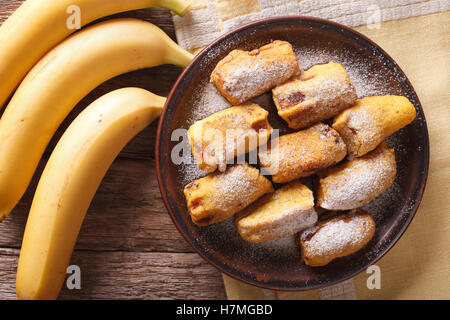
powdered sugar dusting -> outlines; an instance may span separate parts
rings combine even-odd
[[[354,110],[356,111],[350,113],[349,115],[348,124],[349,127],[353,128],[358,131],[363,130],[370,130],[375,129],[376,125],[376,120],[373,114],[374,113],[370,113],[366,111],[368,110]]]
[[[404,90],[392,83],[391,79],[398,81],[397,74],[384,64],[384,60],[377,52],[369,54],[365,51],[337,41],[332,37],[325,37],[317,41],[310,39],[308,35],[302,36],[293,35],[291,43],[299,60],[300,69],[306,70],[316,64],[335,62],[343,65],[352,81],[360,98],[367,96],[391,94],[405,95]],[[299,248],[295,240],[295,235],[262,243],[249,243],[243,240],[238,233],[234,224],[234,218],[202,228],[196,228],[195,235],[196,240],[202,248],[212,248],[217,251],[224,252],[223,247],[229,248],[225,254],[229,261],[229,266],[241,270],[242,264],[254,270],[269,270],[273,264],[288,272],[295,270],[302,271]],[[182,114],[186,119],[182,125],[186,129],[196,121],[231,106],[217,91],[216,87],[208,81],[211,72],[219,60],[224,57],[222,50],[229,52],[234,49],[250,50],[267,43],[267,39],[251,41],[243,41],[234,35],[230,40],[218,49],[211,50],[202,61],[208,71],[202,76],[188,102],[190,109],[189,114]],[[378,197],[363,207],[374,219],[377,225],[377,234],[384,234],[383,228],[392,221],[392,213],[398,211],[402,206],[402,182],[407,178],[409,173],[398,167],[397,179],[392,186]],[[184,186],[188,183],[207,174],[194,164],[183,164],[176,167],[179,190],[181,197]],[[280,129],[283,134],[291,132],[283,120],[277,118],[275,107],[272,103],[270,94],[265,94],[254,99],[259,101],[262,96],[265,103],[260,105],[271,112],[269,120],[273,128]],[[390,147],[395,147],[398,162],[403,162],[408,156],[404,144],[407,143],[403,135],[397,133],[387,139]],[[370,260],[378,254],[387,244],[386,243],[365,253]],[[283,259],[283,266],[279,264],[279,259]],[[317,208],[318,213],[323,209]],[[412,97],[407,97],[414,102]]]
[[[263,62],[256,59],[253,63],[246,65],[244,69],[240,67],[230,71],[233,75],[225,79],[223,86],[227,93],[231,95],[240,102],[244,102],[250,98],[254,97],[254,93],[262,90],[266,91],[283,82],[289,79],[295,72],[293,74],[293,67],[287,66],[286,63],[276,60],[269,64]]]
[[[380,148],[375,150],[363,157],[355,159],[347,163],[342,165],[343,170],[341,170],[321,179],[319,188],[321,195],[318,200],[321,207],[326,209],[335,210],[345,210],[357,208],[369,202],[377,196],[393,183],[396,173],[396,169],[395,156]]]
[[[360,208],[365,212],[370,213],[370,214],[376,223],[378,225],[382,224],[386,218],[390,218],[392,216],[392,212],[395,210],[392,204],[393,203],[401,204],[402,199],[401,196],[401,187],[398,178],[388,189],[373,200],[366,204]]]
[[[239,261],[251,261],[257,266],[259,262],[262,266],[274,260],[281,259],[298,264],[300,260],[300,251],[297,242],[296,235],[291,235],[276,239],[264,242],[253,243],[243,240],[236,229],[233,217],[222,222],[198,229],[198,241],[205,242],[205,247],[214,246],[212,247],[225,245],[231,249],[233,260],[230,260],[230,263],[235,263]]]
[[[342,85],[342,77],[332,77],[322,80],[319,86],[315,87],[313,91],[309,93],[318,101],[324,101],[323,105],[329,108],[336,103],[336,99],[341,100],[339,104],[346,106],[351,105],[355,101],[354,96],[354,90],[351,85],[345,86]]]
[[[395,88],[385,85],[387,81],[382,77],[387,74],[383,68],[374,68],[372,64],[357,54],[341,50],[330,50],[329,46],[324,46],[319,43],[306,47],[294,47],[294,50],[299,61],[300,69],[306,70],[317,64],[325,64],[331,62],[339,63],[343,65],[355,87],[359,98],[368,96],[392,94]]]
[[[334,256],[338,255],[348,248],[354,248],[361,244],[367,236],[367,234],[373,226],[368,219],[360,215],[349,215],[344,218],[341,217],[332,219],[328,221],[318,228],[314,227],[305,231],[301,236],[306,243],[303,247],[307,256]]]
[[[237,225],[242,236],[245,240],[253,242],[259,242],[282,237],[296,233],[315,224],[318,217],[314,209],[313,193],[298,181],[296,181],[277,190],[273,193],[264,196],[245,210],[236,216]]]
[[[352,129],[358,132],[358,145],[366,145],[372,141],[378,141],[382,138],[381,133],[377,125],[377,120],[373,113],[371,113],[365,110],[355,110],[354,112],[350,112],[347,124],[347,127]],[[359,150],[354,150],[355,153]]]
[[[184,186],[193,181],[209,174],[209,173],[200,169],[195,162],[192,156],[191,155],[189,162],[190,163],[181,163],[178,167],[179,170],[183,172],[183,173],[178,181],[179,185],[184,187]]]
[[[403,198],[401,193],[402,189],[401,185],[410,173],[401,165],[396,165],[396,178],[390,187],[373,200],[361,207],[362,210],[369,213],[379,227],[392,217],[392,213],[396,211],[398,207],[402,207]],[[389,148],[395,148],[396,163],[403,163],[408,156],[408,152],[405,147],[404,144],[405,137],[400,137],[403,133],[401,130],[386,138],[386,143]]]
[[[236,206],[236,203],[246,203],[248,204],[260,197],[266,189],[264,186],[260,185],[259,175],[252,171],[258,170],[246,165],[236,165],[223,172],[216,181],[215,186],[216,190],[216,196],[222,200],[219,203],[221,208],[225,211],[230,207]]]
[[[195,91],[192,98],[192,107],[188,116],[188,123],[192,124],[197,121],[201,120],[215,113],[228,108],[232,106],[225,98],[218,93],[217,89],[214,84],[210,83],[208,79],[204,79],[202,84],[198,86],[199,90]]]

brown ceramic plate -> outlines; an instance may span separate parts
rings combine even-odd
[[[302,290],[324,287],[355,276],[382,257],[396,242],[408,226],[416,212],[422,197],[426,181],[429,162],[429,143],[426,123],[418,97],[405,75],[394,61],[379,47],[364,36],[344,26],[326,20],[304,17],[284,17],[261,21],[244,26],[219,38],[201,52],[183,72],[171,91],[159,123],[156,150],[156,159],[158,179],[163,199],[177,228],[194,249],[205,259],[226,274],[254,285],[277,290]],[[418,115],[414,122],[388,138],[388,144],[396,150],[398,173],[394,185],[364,208],[372,215],[377,225],[376,233],[369,244],[355,254],[335,260],[325,267],[309,267],[301,262],[300,251],[293,236],[265,243],[255,244],[244,242],[235,230],[232,219],[207,227],[198,227],[193,224],[187,210],[183,190],[187,183],[204,175],[193,163],[189,150],[184,154],[186,163],[176,164],[171,159],[171,153],[177,154],[184,133],[175,129],[188,129],[194,122],[229,106],[217,93],[213,85],[209,83],[209,77],[216,64],[233,49],[251,50],[276,39],[291,42],[299,59],[301,69],[306,69],[315,64],[333,61],[343,64],[355,84],[359,97],[388,94],[404,95],[414,103]],[[273,127],[280,129],[280,135],[290,132],[283,120],[278,117],[269,92],[253,100],[271,112],[269,120]]]

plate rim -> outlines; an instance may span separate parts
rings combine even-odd
[[[282,16],[263,19],[246,24],[227,32],[223,34],[197,53],[193,59],[183,70],[172,87],[170,91],[159,119],[158,123],[155,147],[155,156],[157,180],[160,191],[165,207],[178,231],[194,250],[198,254],[211,265],[232,278],[261,288],[286,292],[301,291],[305,291],[325,288],[342,282],[351,279],[378,261],[391,250],[404,234],[415,216],[422,201],[428,177],[430,158],[430,150],[429,133],[424,111],[418,96],[408,77],[392,57],[381,47],[368,37],[352,28],[330,20],[308,16],[295,15],[293,16]],[[317,23],[323,24],[349,32],[362,39],[378,50],[385,58],[391,62],[413,94],[418,107],[423,116],[421,120],[425,131],[424,160],[424,169],[422,175],[422,183],[415,202],[402,226],[392,239],[392,241],[377,254],[367,266],[358,268],[339,279],[323,283],[319,283],[302,287],[295,287],[287,286],[283,287],[261,281],[253,281],[232,273],[213,261],[198,248],[194,244],[190,238],[179,224],[169,204],[161,173],[160,152],[161,140],[161,136],[163,129],[163,124],[167,111],[169,105],[186,75],[190,72],[190,68],[208,52],[212,48],[225,39],[235,34],[247,29],[264,24],[284,21],[288,21],[306,20]]]

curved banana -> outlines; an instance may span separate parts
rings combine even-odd
[[[184,0],[78,0],[27,0],[6,20],[0,28],[0,110],[4,103],[35,63],[52,48],[76,30],[70,29],[71,9],[75,5],[79,9],[80,27],[102,17],[121,12],[150,7],[163,7],[180,14],[189,10],[189,2]]]
[[[25,231],[19,260],[16,283],[16,291],[18,299],[56,299],[62,286],[78,234],[87,210],[96,191],[111,164],[122,148],[138,133],[160,115],[166,99],[155,95],[145,90],[136,88],[124,88],[109,93],[95,101],[82,112],[78,116],[65,132],[52,153],[40,179],[32,204]]]
[[[134,19],[117,19],[103,22],[87,28],[72,36],[49,52],[30,72],[14,94],[0,121],[0,221],[5,218],[21,198],[27,187],[42,155],[49,141],[66,116],[83,97],[103,82],[118,75],[134,70],[168,63],[185,66],[190,62],[193,56],[173,42],[162,30],[150,23]]]

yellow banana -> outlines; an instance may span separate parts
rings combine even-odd
[[[25,231],[19,260],[16,283],[16,291],[18,299],[56,299],[62,286],[78,234],[87,210],[94,195],[109,167],[122,148],[138,133],[160,115],[166,99],[139,88],[124,88],[109,93],[95,101],[82,112],[78,116],[65,132],[52,153],[40,179],[32,204]]]
[[[121,12],[150,7],[164,7],[181,15],[189,9],[189,2],[185,0],[58,0],[27,0],[6,20],[0,28],[0,108],[32,67],[44,54],[75,31],[70,24],[73,5],[79,9],[80,27],[102,17]]]
[[[17,90],[0,120],[0,221],[5,218],[21,198],[29,183],[46,146],[65,117],[81,99],[101,83],[115,76],[134,70],[168,63],[185,66],[190,62],[193,56],[173,42],[162,30],[150,23],[134,19],[116,19],[106,21],[89,27],[75,34],[50,51],[29,73]]]

